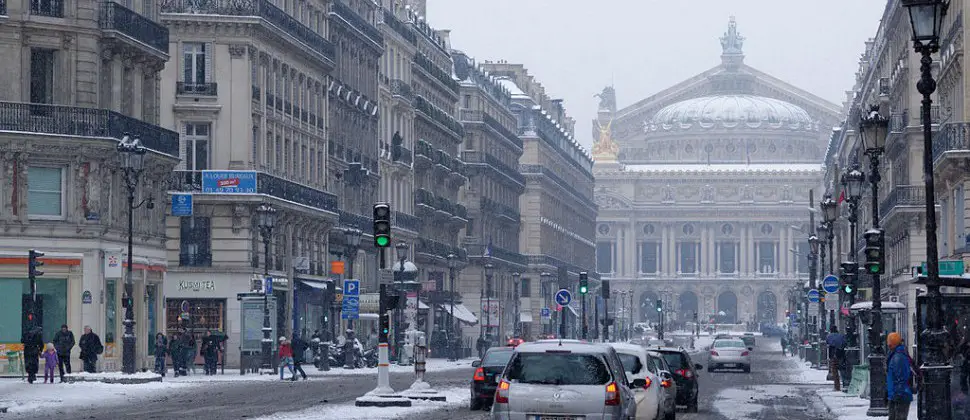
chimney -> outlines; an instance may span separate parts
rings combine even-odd
[[[450,34],[451,30],[449,29],[444,29],[439,31],[438,29],[437,34],[441,39],[444,45],[444,49],[447,51],[451,50]]]
[[[410,4],[412,10],[421,16],[426,16],[426,8],[427,10],[426,0],[407,0],[407,3]]]

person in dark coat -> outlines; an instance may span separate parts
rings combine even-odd
[[[154,350],[155,362],[155,366],[154,371],[164,377],[166,373],[165,360],[168,344],[168,340],[162,332],[156,333]]]
[[[41,328],[36,326],[31,328],[23,334],[21,342],[24,346],[24,362],[28,383],[34,383],[39,366],[39,359],[45,346],[43,341]]]
[[[293,352],[294,368],[294,373],[292,379],[294,382],[296,379],[296,372],[299,372],[304,380],[308,380],[308,377],[301,365],[305,362],[305,352],[309,346],[307,342],[301,338],[301,337],[298,333],[294,333],[292,342],[291,344]]]
[[[96,364],[98,359],[98,355],[102,354],[104,348],[99,336],[93,332],[89,326],[84,326],[84,334],[81,336],[78,344],[80,349],[80,357],[83,362],[84,370],[85,372],[96,373]]]
[[[57,355],[58,365],[61,381],[63,382],[65,373],[65,369],[68,374],[72,373],[72,369],[70,359],[71,352],[76,343],[74,335],[72,331],[70,331],[67,325],[63,324],[60,329],[55,335],[52,342],[54,344]]]
[[[894,332],[887,335],[887,345],[890,350],[887,362],[887,394],[889,402],[889,420],[906,420],[913,397],[912,379],[912,361],[906,350],[899,333]]]
[[[208,329],[201,340],[200,353],[204,359],[204,371],[206,375],[212,375],[216,374],[216,368],[218,360],[218,354],[221,341],[221,338],[214,335]]]
[[[182,331],[176,331],[169,341],[169,353],[171,357],[175,377],[182,376],[186,374],[183,361],[184,357],[184,353],[182,345]]]
[[[187,374],[190,369],[195,373],[195,361],[196,341],[192,332],[185,330],[181,336],[182,358],[183,356],[182,364],[184,373],[183,375]]]

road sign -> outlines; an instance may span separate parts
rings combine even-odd
[[[568,306],[571,301],[571,293],[565,289],[561,289],[556,293],[555,298],[556,302],[560,305],[564,306]]]
[[[838,294],[827,294],[825,304],[825,309],[829,311],[835,311],[839,310],[839,304]]]
[[[264,282],[265,294],[270,295],[273,293],[273,281],[272,277],[265,277]]]
[[[834,275],[829,275],[824,278],[822,283],[822,287],[825,292],[830,294],[838,292],[839,286],[839,282],[838,278]]]
[[[341,319],[347,320],[358,319],[359,317],[359,296],[350,296],[344,295],[342,302],[341,315]]]
[[[819,303],[817,302],[810,302],[809,305],[808,311],[810,315],[810,316],[814,316],[818,314],[819,308]]]
[[[548,319],[551,318],[551,312],[550,308],[548,308],[543,307],[540,311],[540,317],[544,319]]]
[[[178,217],[187,216],[192,216],[193,212],[193,196],[190,194],[174,194],[172,197],[171,210],[172,216]]]
[[[960,276],[964,274],[965,270],[965,266],[963,260],[940,260],[938,265],[939,269],[939,275],[944,276]],[[923,262],[921,266],[923,275],[928,274],[926,262]]]
[[[808,301],[812,303],[816,303],[819,302],[820,298],[820,294],[818,290],[809,290],[807,294]]]
[[[348,279],[343,281],[343,294],[351,296],[359,296],[360,292],[359,287],[359,280],[355,279]]]

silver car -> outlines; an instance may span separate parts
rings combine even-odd
[[[576,342],[556,342],[526,343],[517,347],[498,384],[491,413],[493,420],[626,420],[636,417],[636,401],[631,387],[638,384],[629,384],[617,352],[608,345]]]
[[[742,340],[734,338],[735,339],[715,340],[712,345],[710,351],[708,367],[708,371],[711,372],[718,368],[740,368],[746,373],[750,372],[751,364],[751,352]]]

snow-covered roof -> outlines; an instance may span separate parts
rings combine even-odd
[[[528,98],[530,97],[516,85],[513,81],[509,79],[504,77],[499,77],[498,81],[501,85],[511,92],[512,98]]]
[[[882,309],[895,310],[903,310],[907,307],[902,303],[898,302],[886,301],[881,301]],[[872,310],[872,301],[867,301],[865,302],[860,302],[852,305],[850,309],[853,310]]]
[[[625,165],[626,171],[635,172],[696,172],[700,173],[711,172],[822,172],[824,167],[819,163],[813,163],[809,164],[801,163],[781,164],[765,163],[743,164],[706,164],[699,163],[695,164],[647,164]]]

